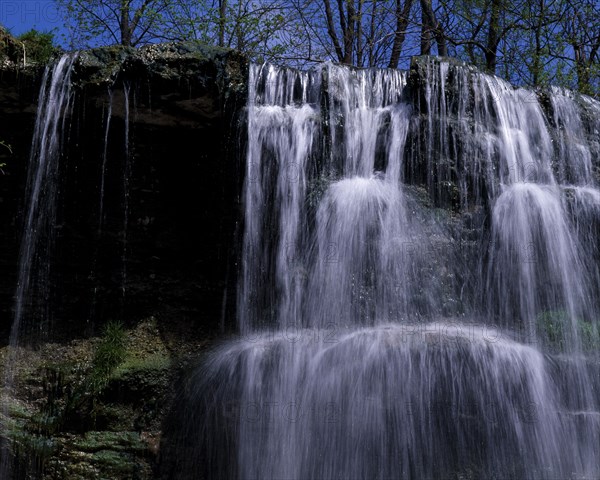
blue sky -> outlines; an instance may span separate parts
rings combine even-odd
[[[18,35],[34,28],[41,31],[49,31],[54,30],[58,42],[61,43],[61,35],[65,33],[64,24],[57,10],[55,0],[0,0],[0,24],[10,30],[12,34]]]

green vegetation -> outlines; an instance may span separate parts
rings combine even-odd
[[[587,322],[581,321],[579,324],[579,328],[581,339],[582,344],[584,349],[589,350],[596,350],[600,349],[600,332],[597,326],[594,326],[591,322]]]
[[[33,478],[140,478],[151,478],[152,455],[156,453],[161,413],[173,363],[160,335],[155,319],[151,318],[130,331],[120,322],[112,322],[105,325],[98,339],[79,341],[63,349],[70,354],[64,357],[54,351],[43,353],[20,366],[18,380],[20,389],[24,388],[31,397],[26,401],[11,399],[8,408],[9,417],[0,419],[6,427],[3,437],[11,441],[11,449],[19,464]]]
[[[141,358],[128,358],[115,369],[112,375],[112,378],[121,378],[132,373],[156,371],[166,370],[172,366],[172,360],[166,355],[161,353],[157,353]]]
[[[25,52],[26,63],[34,62],[35,63],[46,63],[51,60],[58,50],[54,45],[55,37],[53,32],[42,32],[32,29],[16,38],[23,44]]]
[[[325,193],[331,184],[331,183],[335,181],[335,175],[330,175],[324,174],[314,178],[308,183],[307,192],[307,201],[309,208],[316,210],[316,209]]]
[[[91,371],[88,378],[87,385],[89,391],[95,394],[99,393],[107,384],[111,375],[120,364],[124,361],[127,352],[126,347],[127,335],[122,323],[118,322],[110,322],[105,326],[101,340],[96,350],[92,363]]]
[[[565,311],[545,311],[537,316],[537,321],[538,329],[542,336],[545,342],[554,348],[561,350],[564,348],[565,338],[565,326],[569,320]]]
[[[30,372],[31,377],[41,376],[44,380],[45,402],[37,413],[23,413],[18,417],[26,420],[21,431],[38,436],[49,437],[60,433],[65,429],[77,424],[77,428],[94,427],[99,396],[108,384],[112,374],[126,357],[126,331],[120,322],[111,322],[105,326],[102,336],[95,350],[91,364],[85,364],[68,362],[43,366],[36,371]]]
[[[554,350],[561,351],[568,347],[569,341],[569,337],[571,337],[571,319],[566,311],[562,310],[553,310],[540,313],[537,317],[537,322],[538,331],[544,343]],[[580,319],[577,319],[577,334],[580,340],[582,348],[587,351],[600,349],[600,332],[597,327],[591,322]]]
[[[74,48],[116,44],[135,47],[155,42],[196,40],[239,50],[254,60],[300,66],[328,60],[359,67],[407,67],[410,56],[435,54],[463,60],[520,85],[535,86],[558,84],[589,94],[600,94],[600,3],[589,0],[540,0],[532,3],[519,0],[346,0],[342,2],[302,0],[291,2],[280,0],[221,0],[214,2],[203,0],[98,0],[93,2],[78,0],[58,0],[69,33],[68,43]]]

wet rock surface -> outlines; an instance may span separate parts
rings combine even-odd
[[[180,309],[180,318],[200,317],[199,323],[218,328],[224,315],[235,309],[233,285],[224,300],[225,288],[235,277],[234,238],[239,219],[241,129],[243,122],[241,112],[245,103],[246,59],[235,52],[191,43],[155,45],[136,50],[119,47],[102,48],[79,53],[74,69],[75,98],[71,116],[65,120],[65,146],[58,170],[59,199],[56,247],[49,261],[53,286],[50,299],[57,318],[45,331],[88,334],[111,317],[132,320],[163,310]],[[25,178],[41,73],[40,69],[25,72],[12,64],[1,70],[0,125],[10,149],[0,146],[0,163],[6,164],[0,173],[0,194],[3,229],[0,251],[0,305],[2,338],[7,338],[16,279],[16,268],[25,201]]]
[[[244,167],[247,60],[236,52],[189,42],[147,46],[138,50],[118,47],[96,49],[79,53],[74,72],[75,99],[70,117],[66,119],[66,147],[59,166],[59,212],[55,248],[49,262],[51,285],[48,302],[55,317],[27,335],[14,392],[6,392],[11,398],[8,438],[15,446],[17,477],[80,479],[156,478],[164,419],[169,411],[180,375],[211,342],[234,329],[240,244],[242,228],[241,197]],[[457,99],[477,70],[450,59],[444,92],[445,110],[429,108],[425,86],[439,60],[416,58],[409,73],[409,89],[415,111],[407,142],[406,182],[408,195],[421,223],[432,228],[427,240],[431,252],[423,266],[423,274],[438,278],[444,314],[462,316],[477,299],[455,294],[455,285],[474,285],[480,252],[480,231],[489,228],[489,207],[485,199],[493,185],[474,181],[479,172],[466,172],[458,159],[466,157],[465,130],[476,136],[477,121],[472,117],[473,103],[460,107]],[[25,178],[41,73],[40,67],[23,69],[18,66],[18,45],[9,42],[0,72],[0,129],[10,149],[0,146],[0,215],[0,333],[5,342],[10,328],[25,199]],[[103,329],[108,320],[121,322],[127,337],[127,353],[98,389],[87,380]],[[600,147],[594,127],[595,111],[581,95],[575,98],[585,111],[583,130],[596,160],[600,157]],[[457,278],[445,267],[449,259],[469,265],[463,278]],[[553,108],[544,92],[535,92],[549,118]],[[444,225],[443,235],[432,227]],[[435,158],[435,170],[426,162]]]
[[[50,283],[47,304],[54,317],[43,323],[27,318],[17,359],[16,386],[2,395],[10,403],[1,424],[9,426],[1,438],[2,454],[13,457],[15,478],[113,479],[120,478],[152,478],[158,453],[162,418],[169,405],[174,378],[216,335],[232,327],[235,306],[236,236],[240,221],[240,159],[247,72],[246,58],[231,51],[189,43],[173,45],[156,45],[134,50],[115,46],[78,53],[74,71],[74,101],[69,118],[65,118],[64,147],[58,169],[58,211],[53,250],[48,262]],[[24,222],[26,174],[43,67],[24,69],[9,57],[0,70],[0,138],[11,148],[0,147],[0,212],[0,331],[3,344],[7,342],[12,321],[19,246]],[[96,347],[107,322],[119,322],[127,333],[127,355],[100,385],[90,379]],[[5,364],[9,350],[4,346],[1,358]]]

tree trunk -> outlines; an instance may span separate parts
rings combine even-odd
[[[406,35],[406,30],[408,26],[410,11],[412,7],[413,0],[405,0],[404,6],[402,7],[401,0],[396,0],[396,28],[394,36],[394,40],[388,68],[397,68],[403,45]]]
[[[582,93],[587,94],[591,93],[590,82],[590,70],[588,62],[586,56],[585,52],[584,47],[578,44],[573,45],[575,59],[575,63],[577,78],[577,82],[578,90]]]
[[[219,0],[219,23],[218,40],[218,44],[221,48],[225,46],[225,30],[226,20],[227,0]]]
[[[325,11],[326,15],[327,25],[327,30],[334,47],[338,61],[343,62],[344,56],[335,29],[333,16],[330,1],[328,0],[324,0]]]
[[[363,14],[364,0],[359,0],[358,9],[355,20],[356,44],[356,66],[361,67],[363,66],[364,51],[363,38],[363,21],[362,23]]]
[[[356,16],[354,8],[354,0],[346,0],[347,18],[345,25],[346,26],[344,34],[344,55],[342,63],[349,65],[353,64],[352,63],[353,55],[353,48],[356,34],[355,30],[355,26]]]
[[[120,21],[121,45],[126,46],[132,46],[132,33],[130,23],[130,16],[129,18],[130,10],[130,4],[129,0],[123,0],[121,3],[121,9],[120,14],[121,16]]]
[[[502,0],[493,0],[487,40],[485,53],[486,69],[489,73],[494,74],[496,73],[497,59],[497,52],[499,41],[499,32],[500,2]]]
[[[421,0],[422,17],[423,27],[421,41],[421,48],[422,54],[430,54],[432,36],[435,36],[438,51],[438,55],[447,56],[447,47],[445,35],[442,27],[436,19],[432,6],[431,0]],[[425,51],[428,53],[423,53]]]
[[[429,18],[426,11],[425,5],[427,0],[421,0],[421,8],[422,10],[421,14],[422,22],[421,34],[420,55],[430,55],[431,51],[431,26],[429,22]]]

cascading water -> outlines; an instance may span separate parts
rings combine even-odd
[[[600,473],[600,420],[598,360],[600,192],[593,173],[598,167],[598,145],[589,139],[600,132],[600,104],[589,98],[551,89],[543,107],[534,94],[465,67],[429,59],[419,84],[399,70],[354,70],[327,64],[310,73],[257,65],[250,66],[244,247],[238,307],[241,338],[212,352],[187,385],[186,414],[178,428],[177,478],[301,479],[430,478],[597,478]],[[409,184],[426,184],[429,195]]]
[[[27,202],[19,261],[17,290],[15,296],[15,312],[11,330],[9,357],[4,364],[4,395],[10,396],[15,374],[14,369],[17,361],[19,340],[22,335],[40,335],[48,329],[48,322],[52,319],[48,310],[50,274],[51,266],[49,261],[56,234],[56,213],[58,189],[58,169],[67,121],[73,98],[70,79],[76,55],[63,55],[56,63],[46,68],[42,80],[31,152],[26,194]],[[9,455],[3,455],[0,467],[0,478],[9,478],[10,466]],[[5,397],[2,408],[3,417],[8,420],[8,401]]]
[[[48,266],[45,262],[49,258],[55,232],[56,200],[58,184],[56,177],[67,116],[72,100],[70,77],[75,55],[65,55],[54,66],[45,70],[40,92],[32,148],[26,195],[28,199],[19,263],[18,282],[15,307],[15,318],[11,332],[10,344],[16,344],[27,308],[32,307],[26,314],[31,317],[36,315],[41,322],[36,322],[32,318],[30,324],[40,328],[48,318],[45,310],[48,281]],[[31,289],[36,289],[36,296],[31,295]],[[33,300],[37,305],[29,305]]]
[[[124,153],[123,182],[123,230],[122,234],[123,238],[121,290],[123,299],[125,298],[127,285],[127,264],[128,242],[128,233],[130,201],[130,190],[129,186],[131,174],[130,139],[129,127],[130,117],[130,85],[125,83],[123,87],[124,99],[124,124],[125,130]]]
[[[130,119],[130,99],[135,107],[135,98],[128,83],[112,84],[107,91],[107,107],[101,128],[89,135],[89,129],[98,124],[86,120],[87,105],[81,82],[73,86],[74,71],[81,75],[79,54],[65,55],[46,68],[42,79],[28,172],[14,317],[7,354],[3,360],[4,378],[0,416],[0,479],[23,478],[40,478],[46,474],[47,447],[54,448],[51,435],[62,431],[69,407],[54,409],[55,392],[62,389],[62,376],[40,374],[40,388],[48,399],[40,399],[39,423],[23,424],[23,399],[30,401],[29,385],[23,388],[23,371],[29,368],[30,355],[35,357],[39,346],[64,338],[60,328],[77,323],[90,334],[97,319],[106,320],[107,284],[119,293],[120,319],[128,318],[124,308],[130,258],[132,250],[129,240],[133,151],[129,124],[135,122],[135,108]],[[122,87],[123,108],[117,108],[115,91]],[[75,224],[82,226],[83,236],[69,229]],[[73,241],[85,243],[84,249],[73,248]],[[81,320],[87,306],[89,308],[85,327]],[[91,178],[75,174],[87,169]],[[72,393],[65,390],[58,395],[66,399]],[[111,277],[108,282],[101,277],[108,273]],[[99,179],[93,178],[98,167]],[[70,309],[72,303],[82,308]],[[47,363],[54,366],[55,357]],[[116,132],[118,141],[112,141]]]
[[[90,274],[90,278],[95,278],[98,266],[99,248],[104,226],[104,209],[106,181],[108,154],[109,135],[112,117],[113,99],[113,95],[112,90],[108,89],[108,104],[105,113],[105,127],[104,131],[101,169],[100,182],[98,208],[98,221],[95,246]],[[90,305],[90,311],[88,317],[88,322],[94,318],[98,293],[98,286],[93,287],[92,299]]]
[[[99,199],[98,228],[98,236],[100,236],[102,232],[104,217],[104,201],[106,177],[106,169],[108,157],[108,148],[110,128],[112,118],[113,98],[112,90],[108,89],[108,104],[106,112],[106,118],[104,136],[104,146],[102,156],[101,174]]]

